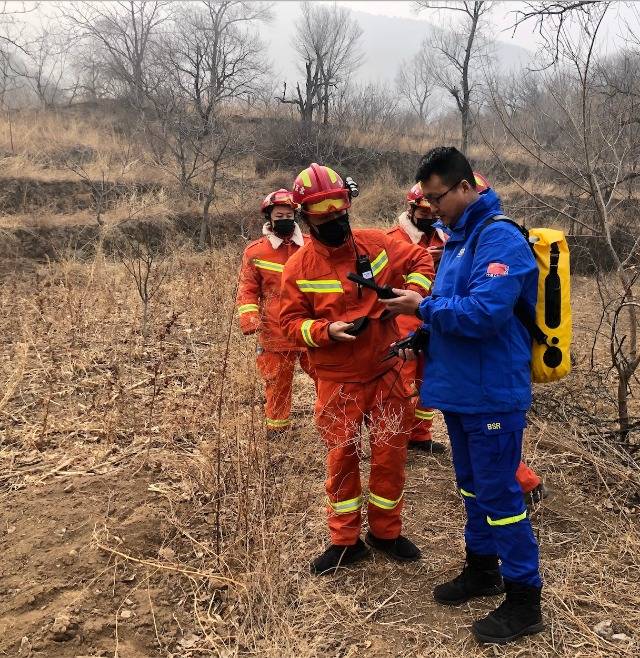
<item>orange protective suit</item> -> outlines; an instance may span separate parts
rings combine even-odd
[[[412,361],[405,361],[401,370],[401,376],[407,389],[411,391],[414,398],[413,411],[414,415],[410,437],[410,441],[427,441],[432,440],[432,424],[435,413],[433,409],[421,406],[418,393],[422,382],[421,378],[424,367],[424,362],[422,358]],[[437,230],[430,238],[412,223],[405,211],[400,215],[397,225],[386,232],[393,239],[410,244],[415,244],[428,250],[432,257],[436,270],[447,236]],[[402,315],[397,318],[400,336],[404,337],[418,329],[422,323],[417,317]]]
[[[284,430],[290,426],[290,416],[293,375],[296,361],[300,362],[302,369],[315,379],[313,372],[310,367],[306,350],[297,345],[282,332],[279,318],[281,278],[285,263],[310,238],[303,236],[297,224],[292,238],[284,240],[272,233],[267,222],[263,229],[264,237],[249,244],[245,250],[239,277],[237,304],[241,329],[245,336],[259,331],[257,365],[265,384],[265,422],[269,430]]]
[[[396,538],[400,533],[403,490],[405,475],[406,449],[411,421],[411,411],[406,390],[399,376],[399,365],[395,359],[383,361],[391,343],[398,339],[398,328],[395,319],[386,317],[375,292],[361,288],[347,279],[347,273],[356,271],[356,254],[351,240],[338,248],[330,248],[313,238],[286,263],[282,283],[281,324],[286,335],[300,346],[308,347],[310,362],[318,377],[318,396],[315,409],[316,424],[328,449],[326,489],[328,501],[327,509],[332,543],[340,545],[355,545],[360,533],[362,497],[359,468],[360,430],[363,425],[368,428],[371,450],[371,471],[369,483],[368,515],[370,531],[378,538]],[[368,256],[377,284],[416,290],[424,294],[430,289],[434,274],[432,258],[426,250],[389,238],[382,230],[352,230],[358,254]],[[328,334],[329,324],[341,320],[350,322],[364,316],[369,317],[369,324],[354,342],[334,341]]]
[[[415,396],[414,417],[410,438],[411,441],[427,441],[432,439],[432,424],[435,410],[421,406],[418,392],[422,383],[421,377],[424,370],[424,360],[420,358],[413,361],[406,361],[402,367],[401,374],[407,389],[412,391]],[[393,239],[410,244],[416,244],[428,250],[433,259],[436,271],[447,236],[437,230],[429,240],[410,220],[406,212],[399,216],[397,225],[386,232]],[[516,471],[516,478],[524,493],[529,493],[541,483],[539,476],[522,461]],[[410,333],[414,331],[422,324],[420,320],[411,316],[401,315],[397,319],[401,337],[405,337]]]

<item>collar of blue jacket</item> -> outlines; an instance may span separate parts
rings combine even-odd
[[[501,199],[491,187],[480,194],[478,199],[466,208],[453,227],[446,226],[440,221],[436,222],[434,226],[442,229],[455,241],[464,240],[478,224],[486,219],[503,213]]]

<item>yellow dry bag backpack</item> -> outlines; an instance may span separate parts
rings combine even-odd
[[[530,245],[538,267],[538,293],[534,319],[523,300],[519,300],[514,309],[514,313],[527,329],[532,339],[532,355],[531,364],[532,380],[537,383],[546,383],[556,381],[567,375],[571,370],[570,351],[572,331],[570,296],[570,262],[568,245],[564,233],[560,230],[545,228],[534,228],[528,230],[505,216],[498,215],[484,222],[475,239],[474,252],[481,231],[490,224],[497,221],[509,222],[519,230]]]

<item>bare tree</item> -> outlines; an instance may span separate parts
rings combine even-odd
[[[482,69],[481,60],[486,59],[487,53],[486,42],[483,36],[484,25],[483,20],[491,10],[495,3],[485,0],[479,0],[459,2],[444,2],[421,0],[416,3],[419,11],[427,9],[436,10],[444,10],[452,12],[461,19],[459,25],[448,30],[436,32],[427,40],[433,52],[439,53],[439,59],[434,68],[438,84],[454,98],[461,120],[461,147],[463,152],[467,151],[471,137],[473,118],[473,103],[477,89],[478,80],[474,73]]]
[[[519,98],[512,93],[507,106],[496,85],[491,90],[493,108],[512,142],[528,156],[538,161],[566,193],[556,203],[543,198],[522,186],[538,203],[574,225],[579,224],[595,238],[616,273],[614,278],[605,276],[602,267],[597,269],[602,317],[610,326],[610,365],[617,373],[617,410],[620,438],[626,440],[632,425],[628,401],[640,362],[638,343],[638,303],[636,290],[640,275],[640,240],[637,221],[629,227],[625,222],[624,184],[640,180],[640,141],[637,97],[624,85],[610,84],[620,76],[604,74],[616,60],[597,59],[597,46],[603,21],[609,7],[609,2],[582,4],[578,12],[542,15],[541,29],[547,43],[555,44],[555,48],[546,48],[545,53],[550,59],[546,67],[530,74],[536,76],[543,93]],[[512,179],[508,165],[503,162],[503,166]],[[487,140],[498,159],[497,149]]]
[[[203,126],[214,116],[219,105],[223,102],[242,98],[259,90],[269,67],[264,57],[265,45],[252,29],[258,22],[269,21],[271,17],[269,4],[259,2],[246,2],[235,0],[204,0],[200,3],[186,5],[177,15],[170,32],[154,51],[156,61],[160,63],[163,72],[169,74],[184,98],[188,99],[198,114]]]
[[[25,54],[13,65],[13,70],[16,76],[23,79],[44,109],[49,109],[59,104],[64,100],[72,103],[76,90],[75,86],[68,76],[68,68],[67,64],[72,44],[67,37],[61,33],[60,28],[50,21],[39,26],[37,33],[31,40]]]
[[[7,50],[12,51],[16,50],[24,54],[28,53],[27,52],[24,45],[24,33],[27,26],[24,20],[25,16],[38,10],[40,2],[13,1],[3,0],[0,3],[0,45],[3,51]]]
[[[100,55],[104,65],[115,79],[124,84],[133,102],[139,107],[144,104],[146,87],[146,69],[149,64],[149,53],[151,41],[163,23],[167,20],[172,4],[169,0],[113,0],[109,2],[75,2],[62,5],[62,14],[76,30],[77,36],[85,40],[95,52]]]
[[[171,274],[171,270],[166,255],[168,247],[164,238],[160,236],[155,228],[147,223],[142,223],[137,226],[121,230],[119,234],[120,243],[117,247],[117,254],[127,272],[133,281],[142,306],[141,325],[141,333],[145,341],[149,334],[151,302],[156,297]]]
[[[298,81],[296,88],[296,97],[286,99],[286,82],[282,96],[277,99],[283,103],[292,103],[298,107],[302,121],[312,122],[315,109],[322,108],[322,123],[328,124],[331,100],[337,88],[344,84],[363,62],[363,55],[360,49],[362,30],[348,9],[336,5],[318,4],[303,2],[301,6],[301,16],[296,25],[296,35],[293,42],[294,49],[301,58],[300,71],[305,76],[304,94]]]
[[[393,89],[386,85],[370,83],[368,84],[352,85],[346,88],[336,101],[334,111],[339,120],[340,124],[356,128],[364,132],[372,131],[376,128],[393,129],[399,115],[399,103],[398,96]]]
[[[141,117],[141,128],[151,149],[155,163],[176,178],[183,190],[202,203],[202,220],[199,238],[200,247],[204,247],[210,228],[210,216],[226,161],[232,153],[237,155],[252,148],[249,144],[241,144],[235,138],[232,124],[226,120],[226,105],[258,90],[267,69],[262,54],[264,47],[251,28],[259,21],[270,20],[269,4],[235,1],[217,2],[206,0],[200,4],[186,6],[154,48],[153,64],[147,72],[150,83],[146,96],[146,108]]]
[[[300,120],[306,124],[310,124],[313,120],[314,114],[316,109],[321,106],[322,101],[321,92],[321,70],[318,62],[307,56],[304,61],[304,70],[305,74],[304,91],[301,89],[300,82],[296,82],[296,95],[292,97],[287,98],[287,85],[284,81],[282,96],[276,96],[275,99],[281,103],[295,105],[298,109]]]
[[[425,40],[418,51],[407,61],[402,62],[396,78],[396,86],[398,93],[406,102],[412,111],[421,122],[426,122],[430,113],[429,101],[434,90],[436,79],[431,56],[428,48],[428,44]]]

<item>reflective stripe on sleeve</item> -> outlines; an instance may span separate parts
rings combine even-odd
[[[394,500],[387,499],[377,495],[372,492],[369,492],[369,503],[382,509],[389,510],[394,509],[403,498],[403,494],[402,493],[398,499]]]
[[[239,315],[252,312],[258,312],[259,308],[257,304],[246,304],[238,306],[238,311]]]
[[[303,339],[308,346],[313,347],[319,347],[313,340],[311,333],[311,326],[315,321],[310,319],[303,321],[301,328],[301,332]]]
[[[461,488],[459,490],[461,494],[464,497],[473,498],[477,497],[475,496],[476,495]]]
[[[377,276],[382,269],[388,264],[388,257],[385,249],[371,262],[371,269],[374,276]]]
[[[258,268],[263,269],[270,271],[282,273],[284,269],[284,264],[254,258],[252,261],[254,265]]]
[[[327,293],[344,293],[340,280],[296,280],[297,285],[302,292]]]
[[[487,521],[489,525],[494,526],[501,526],[513,524],[525,519],[527,516],[527,512],[526,510],[520,514],[513,516],[494,520],[487,516]]]
[[[327,498],[327,501],[330,506],[335,514],[344,514],[353,512],[357,511],[361,508],[362,504],[362,496],[358,496],[358,497],[342,501],[333,502]]]
[[[406,284],[414,284],[423,287],[426,291],[430,290],[432,284],[431,280],[422,274],[417,272],[411,272],[405,279]]]
[[[415,411],[415,417],[422,420],[433,420],[435,413],[436,412],[421,410],[416,408]]]

